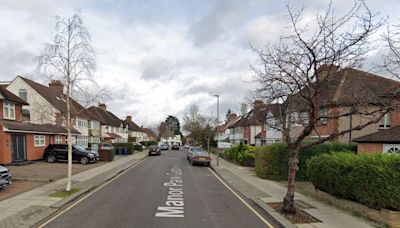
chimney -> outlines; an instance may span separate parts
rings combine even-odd
[[[129,114],[126,118],[127,121],[132,121],[132,118]]]
[[[106,111],[106,104],[104,103],[99,103],[98,106],[101,110]]]
[[[237,114],[235,113],[231,113],[228,118],[230,122],[231,121],[238,119],[237,118]]]
[[[49,87],[54,89],[55,90],[60,94],[63,94],[63,85],[61,81],[59,80],[52,80],[50,84],[49,82]]]
[[[317,81],[321,81],[325,79],[330,75],[338,71],[339,69],[339,67],[332,64],[323,64],[317,69],[316,76]]]
[[[255,100],[254,103],[254,109],[258,109],[259,108],[264,104],[262,100]]]

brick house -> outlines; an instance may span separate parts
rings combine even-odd
[[[374,106],[376,99],[400,87],[400,82],[358,70],[348,68],[346,69],[334,71],[324,84],[320,91],[321,111],[330,114],[341,113],[353,107],[355,100],[359,100],[365,103],[369,102],[370,106],[365,107],[366,111],[376,110]],[[323,138],[342,131],[367,122],[370,120],[368,116],[363,116],[360,114],[352,114],[354,115],[345,116],[338,119],[321,119],[313,132],[311,133],[310,138]],[[384,117],[380,123],[370,125],[360,130],[350,132],[336,138],[337,141],[346,142],[351,142],[356,138],[370,134],[390,127],[390,123],[399,118],[399,110],[395,110]],[[294,110],[299,110],[291,113],[291,120],[295,123],[302,123],[303,118],[307,113],[301,111],[302,102],[294,100],[298,107]],[[304,127],[300,124],[294,124],[291,131],[292,137],[296,137]],[[320,75],[323,75],[323,70]]]
[[[66,96],[64,93],[64,87],[60,80],[54,80],[47,86],[41,84],[18,75],[7,87],[8,90],[26,101],[31,105],[23,105],[24,115],[28,116],[29,122],[35,124],[45,124],[66,126],[66,117],[67,113]],[[85,108],[72,98],[71,100],[71,112],[72,124],[75,129],[79,131],[80,134],[72,137],[72,142],[86,148],[88,147],[89,127],[89,122],[90,118],[87,113]]]
[[[48,144],[53,143],[60,143],[65,142],[67,130],[60,126],[49,124],[34,124],[23,121],[22,107],[30,105],[26,101],[18,97],[6,89],[5,86],[0,86],[0,164],[6,164],[22,162],[28,160],[37,160],[42,159],[44,151]],[[78,130],[72,129],[74,135],[79,134]]]
[[[352,141],[357,142],[357,149],[358,153],[396,153],[400,154],[400,126],[396,126],[389,129],[382,130],[374,133],[359,137]]]
[[[100,139],[102,143],[124,143],[128,142],[128,128],[121,119],[117,117],[111,112],[107,110],[107,106],[103,103],[98,103],[98,107],[94,106],[89,107],[87,110],[90,114],[92,116],[101,124],[100,131]]]

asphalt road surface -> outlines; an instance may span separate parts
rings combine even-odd
[[[217,227],[241,228],[268,227],[265,223],[222,183],[211,171],[207,166],[191,166],[186,159],[185,151],[162,151],[162,156],[151,156],[125,173],[60,215],[49,223],[45,227],[124,227]]]

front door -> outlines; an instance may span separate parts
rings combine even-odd
[[[26,160],[26,140],[25,135],[23,135],[13,134],[12,136],[11,134],[12,146],[12,162],[18,162]]]

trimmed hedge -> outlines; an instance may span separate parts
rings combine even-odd
[[[254,166],[255,152],[259,149],[255,147],[242,144],[238,144],[240,145],[234,145],[230,148],[224,151],[224,157],[229,160],[238,164],[242,166]]]
[[[260,148],[255,155],[255,167],[256,175],[261,178],[267,179],[278,180],[287,180],[288,176],[288,159],[289,155],[286,144],[282,143],[276,143]],[[328,142],[309,148],[301,150],[299,154],[299,170],[297,171],[296,180],[301,181],[308,181],[306,170],[306,162],[311,158],[322,154],[335,152],[340,152],[355,153],[357,148],[355,144],[342,143],[338,142]]]
[[[155,141],[141,141],[140,144],[147,147],[148,146],[153,145],[157,145],[159,144]]]
[[[337,153],[333,154],[326,154],[312,158],[307,163],[307,172],[310,179],[316,188],[336,196],[358,202],[375,209],[379,209],[383,208],[400,211],[400,155],[391,155],[383,154],[367,155],[369,154],[358,155],[347,153]]]

